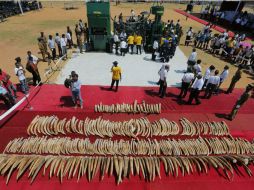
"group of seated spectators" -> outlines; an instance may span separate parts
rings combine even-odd
[[[225,59],[238,66],[244,67],[248,69],[253,70],[254,68],[254,46],[249,43],[245,41],[245,34],[236,34],[232,37],[229,37],[228,30],[224,31],[224,33],[218,34],[213,34],[211,29],[211,25],[207,24],[204,28],[196,33],[195,33],[191,27],[189,29],[186,36],[185,45],[188,46],[190,42],[193,42],[195,47],[198,48],[206,50],[215,55],[220,56]]]
[[[10,1],[0,1],[0,21],[3,20],[8,17],[15,15],[22,13],[21,12],[18,2]],[[20,5],[21,5],[23,12],[25,12],[38,9],[38,2],[36,1],[32,1],[22,0]],[[42,6],[40,2],[39,3],[40,8],[42,8]]]

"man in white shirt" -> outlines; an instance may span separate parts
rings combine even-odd
[[[157,51],[159,47],[159,44],[156,38],[153,43],[153,49],[152,56],[152,60],[155,61],[156,57],[156,51]]]
[[[191,40],[193,33],[192,27],[191,26],[187,32],[185,43],[185,46],[188,46]]]
[[[62,34],[62,36],[60,40],[60,43],[63,56],[65,55],[66,60],[67,58],[67,46],[66,48],[67,44],[67,37],[66,39],[65,34]]]
[[[81,109],[83,109],[83,100],[81,94],[81,83],[78,79],[78,74],[74,73],[76,74],[73,74],[72,80],[70,88],[71,88],[72,96],[73,103],[75,104],[75,108],[77,108],[78,102],[77,104],[78,99],[80,104]]]
[[[61,57],[62,55],[61,43],[61,39],[58,33],[56,33],[55,40],[56,45],[57,44],[59,55],[58,57]]]
[[[121,47],[120,52],[121,50],[121,56],[125,56],[126,48],[127,48],[127,44],[123,39],[120,44],[120,49]]]
[[[189,56],[187,64],[189,68],[191,68],[193,71],[193,67],[196,63],[197,55],[196,49],[194,47],[190,56]]]
[[[51,50],[52,56],[52,60],[55,60],[56,58],[56,53],[55,42],[52,36],[53,35],[49,35],[48,44],[49,49]]]
[[[192,69],[188,68],[186,73],[184,75],[182,79],[182,82],[181,91],[178,97],[180,99],[185,98],[185,97],[187,94],[188,89],[193,81],[194,79],[194,75],[191,70]]]
[[[224,68],[224,69],[220,75],[220,83],[218,87],[215,92],[217,95],[219,93],[219,89],[221,85],[227,78],[229,74],[229,67],[226,65]]]
[[[196,103],[196,105],[199,105],[201,103],[199,99],[199,94],[202,89],[204,82],[202,76],[203,75],[198,75],[195,80],[193,84],[192,83],[191,91],[189,96],[189,100],[188,100],[187,104],[192,104],[193,99],[195,99]]]
[[[167,83],[166,79],[167,81],[167,77],[169,70],[169,65],[165,65],[165,69],[161,69],[159,72],[160,76],[159,86],[160,84],[159,92],[160,93],[158,93],[161,98],[165,98],[164,97],[166,94]]]
[[[25,70],[21,64],[21,59],[22,58],[18,57],[14,59],[16,60],[15,66],[15,69],[14,70],[15,74],[18,78],[20,82],[22,92],[25,94],[27,94],[29,89],[27,83],[25,75]]]
[[[207,83],[209,78],[212,74],[212,73],[215,69],[216,68],[212,65],[208,68],[207,69],[204,75],[204,84],[203,89],[206,88]]]
[[[119,38],[117,32],[116,32],[113,37],[115,45],[115,52],[117,56],[118,54],[118,50],[119,42]]]
[[[220,77],[218,76],[219,72],[220,71],[216,70],[214,76],[210,76],[207,83],[207,87],[204,95],[204,98],[210,99],[213,93],[218,87],[220,83]]]
[[[120,40],[126,40],[127,36],[126,32],[123,30],[120,34],[119,38],[120,36]]]
[[[199,61],[198,59],[196,63],[193,67],[195,76],[199,74],[201,74],[202,70],[201,65],[200,66],[201,62],[201,61],[199,58]]]
[[[72,47],[72,40],[71,35],[68,31],[66,34],[67,43],[69,47],[70,50]]]

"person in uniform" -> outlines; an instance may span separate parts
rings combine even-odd
[[[44,32],[39,33],[41,34],[40,39],[41,37],[42,43],[43,45],[46,52],[47,52],[47,39],[45,35],[44,36]]]
[[[79,48],[81,55],[83,52],[83,46],[81,34],[78,34],[77,37],[77,45]]]
[[[254,88],[254,84],[249,84],[246,88],[246,90],[245,91],[237,101],[233,108],[231,112],[227,117],[227,119],[231,120],[232,121],[235,117],[238,112],[239,108],[250,98],[252,94],[251,94]]]
[[[139,34],[138,34],[136,39],[136,43],[137,53],[136,51],[137,55],[139,51],[141,55],[141,50],[142,40],[142,36]]]
[[[188,89],[190,86],[194,79],[194,74],[193,74],[191,69],[189,68],[188,68],[186,73],[184,75],[182,79],[182,82],[181,91],[178,97],[180,99],[185,98],[186,94],[187,96]]]
[[[197,76],[193,84],[192,83],[191,91],[189,96],[189,100],[188,100],[187,104],[191,105],[193,100],[194,98],[196,102],[196,105],[199,105],[201,103],[199,99],[199,94],[202,90],[202,89],[204,82],[204,81],[201,74]]]
[[[114,60],[113,65],[111,69],[112,75],[112,80],[110,90],[113,90],[113,87],[116,82],[116,88],[115,92],[119,91],[118,90],[119,80],[121,80],[122,76],[122,74],[121,67],[118,66],[118,62],[116,60],[115,62]]]
[[[128,45],[128,51],[129,53],[129,48],[131,48],[131,54],[133,54],[134,42],[134,38],[133,34],[130,34],[127,39]]]
[[[234,89],[236,83],[240,80],[242,75],[242,70],[241,72],[242,68],[243,67],[239,67],[235,74],[232,78],[230,85],[226,92],[226,94],[232,93]]]
[[[216,70],[214,76],[210,76],[207,83],[207,87],[205,91],[204,98],[210,99],[213,93],[218,87],[220,83],[220,77],[218,76],[219,72],[220,71]]]
[[[46,57],[47,52],[46,52],[43,40],[41,39],[43,38],[38,38],[38,45],[40,52],[42,56],[43,61],[46,62],[47,62]]]
[[[167,82],[167,76],[169,71],[169,67],[170,68],[168,64],[166,66],[165,64],[165,69],[161,69],[159,72],[160,78],[159,85],[160,85],[159,89],[159,93],[158,93],[160,97],[160,98],[164,98],[165,94],[166,96]]]

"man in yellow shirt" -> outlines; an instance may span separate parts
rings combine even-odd
[[[141,54],[141,48],[142,40],[142,36],[139,34],[138,34],[136,39],[137,41],[136,45],[137,49],[137,55],[139,50],[140,54]]]
[[[128,43],[128,53],[129,51],[130,46],[131,48],[131,54],[133,54],[134,41],[134,37],[133,34],[130,34],[128,37],[127,41]]]
[[[118,63],[119,62],[115,61],[114,60],[113,65],[111,69],[112,75],[112,80],[110,90],[113,90],[113,87],[116,81],[116,90],[115,90],[117,93],[118,89],[119,80],[121,80],[121,71],[122,73],[120,66],[119,68]]]

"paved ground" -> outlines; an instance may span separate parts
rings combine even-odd
[[[145,54],[143,51],[142,55],[130,54],[126,54],[125,57],[113,54],[93,52],[94,53],[89,52],[84,54],[74,53],[72,57],[68,62],[63,68],[57,80],[56,84],[63,84],[64,80],[69,76],[71,71],[74,70],[79,74],[82,84],[93,85],[109,85],[111,81],[111,73],[110,71],[113,61],[118,61],[119,65],[122,69],[123,75],[121,83],[122,86],[154,86],[159,78],[158,71],[161,67],[163,63],[158,60],[155,62],[151,60],[151,54]],[[168,80],[168,86],[179,86],[181,83],[181,79],[185,70],[187,66],[187,59],[181,50],[177,48],[175,56],[169,61],[170,69]]]

